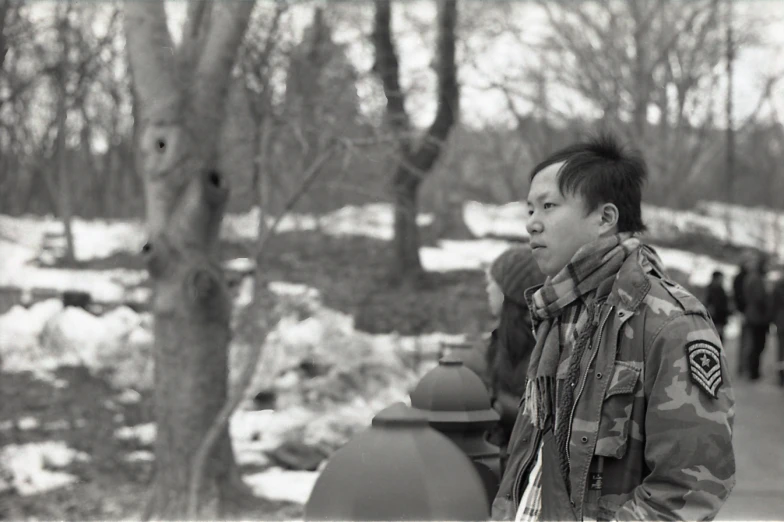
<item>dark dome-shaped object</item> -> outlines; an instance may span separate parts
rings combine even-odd
[[[488,390],[478,375],[464,365],[460,359],[450,356],[439,359],[439,365],[424,376],[410,395],[412,407],[423,411],[431,423],[458,423],[464,425],[468,423],[493,423],[499,420],[499,413],[491,407]]]
[[[470,459],[446,437],[428,426],[426,417],[400,402],[383,410],[372,420],[372,426],[354,437],[333,455],[315,484],[305,509],[305,520],[486,520],[489,516],[489,504],[482,481]]]

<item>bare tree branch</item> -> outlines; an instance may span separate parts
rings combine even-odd
[[[401,88],[399,80],[399,61],[392,40],[391,17],[391,0],[376,0],[374,31],[372,36],[376,55],[374,69],[381,79],[387,102],[387,118],[390,125],[395,131],[402,133],[408,133],[411,127],[408,115],[405,108],[405,95]]]

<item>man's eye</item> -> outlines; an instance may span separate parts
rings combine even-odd
[[[546,202],[543,206],[544,209],[552,208],[556,205],[554,203]]]

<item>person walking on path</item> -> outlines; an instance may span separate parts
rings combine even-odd
[[[732,441],[735,400],[720,339],[703,304],[681,286],[669,280],[655,251],[642,243],[641,191],[647,172],[641,156],[626,152],[612,137],[606,136],[556,152],[533,169],[528,197],[529,213],[527,225],[534,258],[547,279],[543,285],[525,291],[536,335],[525,392],[509,442],[509,460],[491,509],[493,520],[708,520],[714,518],[735,485],[735,462]]]
[[[710,282],[706,290],[706,307],[711,317],[719,335],[720,340],[724,342],[724,330],[728,321],[729,315],[729,303],[727,294],[723,286],[723,274],[719,271],[714,271]]]
[[[755,381],[760,378],[760,362],[766,343],[772,317],[771,300],[765,285],[766,258],[761,254],[753,265],[753,269],[749,272],[744,281],[745,317],[749,332],[750,341],[747,356],[747,366],[750,380]]]

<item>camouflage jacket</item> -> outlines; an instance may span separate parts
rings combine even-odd
[[[644,272],[636,255],[630,255],[611,288],[598,288],[596,300],[600,307],[599,326],[582,360],[571,413],[569,445],[569,488],[562,493],[560,502],[543,492],[542,517],[609,520],[709,520],[715,517],[735,484],[735,462],[731,438],[734,415],[734,399],[726,360],[717,334],[703,305],[681,286],[655,274]],[[513,521],[542,435],[523,413],[522,403],[509,443],[509,461],[492,508],[492,519]],[[543,468],[559,465],[544,458]],[[547,502],[566,505],[548,507]]]

